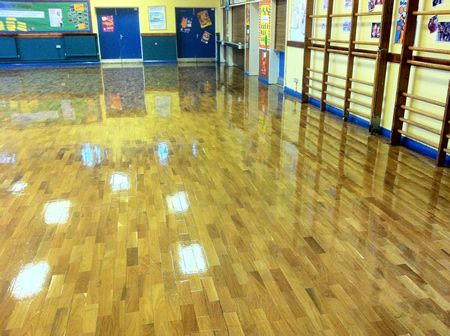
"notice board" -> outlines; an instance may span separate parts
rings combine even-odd
[[[91,32],[91,22],[89,8],[89,1],[0,1],[0,33],[52,32]]]

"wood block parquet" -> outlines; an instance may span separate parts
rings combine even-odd
[[[449,274],[450,171],[434,167],[434,162],[402,148],[390,147],[383,138],[368,136],[367,131],[301,104],[272,87],[268,89],[253,79],[244,78],[239,70],[209,67],[155,66],[143,68],[101,68],[44,69],[0,71],[0,335],[412,335],[449,335]]]

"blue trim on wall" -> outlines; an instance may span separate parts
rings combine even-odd
[[[401,144],[405,147],[413,151],[433,159],[436,160],[437,156],[437,149],[430,147],[415,140],[402,136],[401,139]],[[367,120],[358,116],[349,113],[348,121],[352,123],[356,124],[367,129],[370,127],[370,122]],[[326,107],[326,111],[340,117],[344,116],[343,110],[327,104]],[[285,87],[284,92],[298,99],[302,97],[301,93],[287,87]],[[385,128],[381,127],[380,131],[380,135],[386,138],[391,138],[391,131]],[[309,102],[316,107],[320,107],[320,101],[314,98],[309,98]],[[450,155],[446,155],[445,165],[450,167]]]
[[[268,79],[267,79],[263,77],[259,77],[258,79],[260,79],[258,80],[264,84],[269,85]]]
[[[0,63],[0,68],[8,69],[29,68],[33,68],[40,67],[38,68],[53,67],[74,67],[99,66],[101,62],[97,61],[93,62],[89,61],[66,61],[64,62],[43,62],[35,63],[37,62],[17,63]]]

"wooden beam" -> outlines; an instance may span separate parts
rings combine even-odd
[[[410,46],[414,46],[416,28],[417,26],[417,16],[412,13],[418,9],[418,1],[410,1],[408,4],[408,9],[406,17],[405,29],[398,75],[396,99],[394,109],[390,143],[393,145],[399,145],[401,141],[401,135],[399,131],[402,130],[403,123],[400,118],[404,117],[405,110],[401,106],[406,104],[407,97],[402,93],[408,92],[410,73],[411,66],[408,62],[412,57],[413,51],[409,49]]]
[[[330,42],[332,25],[332,21],[330,17],[332,13],[333,9],[333,0],[328,0],[327,19],[325,37],[324,53],[323,66],[322,86],[321,99],[320,110],[325,112],[326,106],[326,102],[325,102],[327,94],[326,95],[327,88],[328,76],[327,76],[329,65],[329,60],[330,54],[329,50],[330,46]]]
[[[352,85],[351,79],[353,75],[354,57],[353,52],[356,46],[352,42],[356,37],[357,23],[357,19],[356,14],[358,10],[359,4],[359,0],[353,0],[352,3],[351,25],[350,30],[350,35],[348,43],[348,56],[346,78],[344,108],[344,120],[347,121],[350,112],[349,110],[350,104],[349,100],[351,96],[350,89]]]
[[[308,86],[307,88],[308,80],[306,77],[310,74],[308,70],[310,68],[311,58],[311,49],[308,47],[312,46],[312,42],[307,38],[312,36],[312,18],[309,16],[313,14],[314,8],[314,0],[307,0],[306,7],[305,35],[304,49],[303,66],[302,92],[302,103],[308,103],[309,99],[308,98]]]
[[[442,127],[441,129],[439,147],[438,145],[437,164],[439,166],[444,166],[446,159],[446,153],[448,153],[447,146],[448,148],[450,129],[450,80],[449,82],[446,105],[445,107]]]
[[[379,133],[381,129],[381,119],[384,97],[384,92],[387,69],[387,64],[390,41],[394,0],[384,0],[383,9],[383,13],[381,19],[381,32],[376,63],[375,67],[374,84],[372,98],[370,129],[369,128],[371,134]]]

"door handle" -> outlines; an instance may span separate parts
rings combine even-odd
[[[120,34],[120,40],[123,40],[123,36],[124,35]]]

